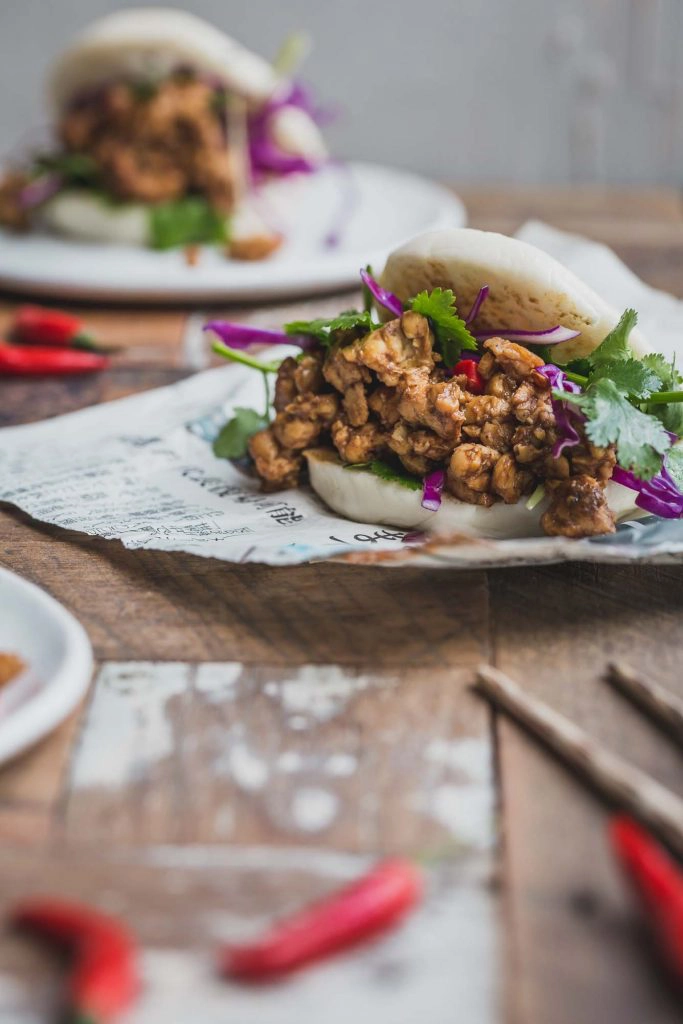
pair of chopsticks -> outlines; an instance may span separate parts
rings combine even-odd
[[[683,800],[645,773],[603,747],[588,733],[562,714],[527,693],[507,675],[491,667],[483,666],[478,670],[475,688],[497,708],[513,717],[570,767],[574,769],[604,797],[633,817],[622,815],[613,819],[610,831],[612,845],[645,910],[651,929],[679,982],[683,985],[683,868],[668,855],[649,833],[661,839],[683,861]],[[623,664],[609,664],[606,680],[668,733],[675,743],[683,750],[683,700]]]

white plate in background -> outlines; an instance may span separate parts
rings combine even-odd
[[[18,654],[27,667],[25,671],[0,689],[0,764],[11,759],[47,735],[71,713],[87,690],[91,678],[93,662],[91,646],[85,630],[64,607],[42,590],[6,569],[0,568],[0,652]]]
[[[74,242],[43,234],[16,235],[0,230],[0,287],[27,294],[112,301],[185,302],[254,300],[319,293],[353,286],[358,280],[359,268],[369,263],[380,268],[392,248],[421,231],[442,227],[463,227],[467,220],[463,203],[447,188],[414,174],[370,164],[353,163],[326,169],[300,183],[293,201],[297,211],[283,247],[270,259],[257,262],[228,261],[218,249],[203,249],[198,266],[188,267],[182,250],[163,252],[124,246]],[[329,248],[324,239],[341,221],[339,244]]]

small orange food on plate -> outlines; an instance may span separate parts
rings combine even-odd
[[[23,661],[16,654],[0,652],[0,686],[7,684],[21,672],[25,667]]]

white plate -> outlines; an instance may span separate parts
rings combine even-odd
[[[18,654],[27,665],[27,670],[0,689],[0,763],[4,763],[40,740],[60,724],[77,705],[89,685],[93,665],[91,645],[83,628],[65,608],[42,590],[5,569],[0,569],[0,651]]]
[[[19,236],[0,231],[0,286],[22,293],[119,301],[136,300],[155,302],[264,299],[332,291],[357,284],[359,267],[369,263],[380,267],[391,249],[421,231],[446,226],[459,227],[467,223],[463,203],[446,188],[407,172],[366,164],[350,164],[343,167],[332,167],[301,183],[300,195],[295,196],[297,215],[288,232],[288,242],[270,260],[249,263],[228,260],[216,249],[205,249],[197,266],[189,267],[180,251],[161,252],[116,245],[83,244],[41,234]],[[331,248],[324,243],[327,235],[334,228],[344,207],[348,210],[338,246]]]

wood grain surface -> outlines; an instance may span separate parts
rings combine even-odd
[[[79,617],[91,637],[99,666],[87,705],[40,746],[0,772],[0,901],[39,886],[87,898],[130,916],[145,943],[149,987],[139,1021],[160,1021],[179,977],[193,987],[195,1002],[177,1021],[220,1021],[236,1005],[243,1023],[336,1021],[331,992],[358,989],[358,1020],[451,1022],[458,1004],[473,1024],[670,1024],[680,1011],[641,934],[637,912],[609,854],[605,830],[609,809],[512,723],[495,717],[467,688],[480,661],[497,666],[623,757],[683,796],[683,755],[628,702],[600,681],[608,662],[622,659],[682,696],[683,572],[676,567],[615,567],[579,565],[465,573],[325,565],[295,567],[233,566],[187,555],[138,550],[37,524],[7,507],[0,512],[0,562],[50,591]],[[431,900],[403,936],[343,961],[256,1005],[240,992],[219,988],[198,962],[222,929],[251,927],[359,872],[371,859],[391,851],[420,856],[428,866]],[[676,190],[520,190],[460,189],[475,225],[511,231],[531,215],[608,242],[648,282],[683,294],[683,204]],[[82,310],[89,328],[120,350],[109,373],[84,381],[0,381],[0,424],[25,423],[177,380],[210,361],[198,339],[198,311],[88,308]],[[54,1004],[58,976],[50,961],[25,944],[7,940],[0,946],[0,1022],[38,1024]],[[301,313],[323,313],[350,305],[347,294],[294,304],[231,310],[230,315],[270,327]],[[426,950],[431,932],[447,950],[446,962],[425,952],[408,971],[411,950]],[[386,978],[403,979],[403,1007],[392,1001]],[[1,309],[6,324],[14,304],[8,298]]]

